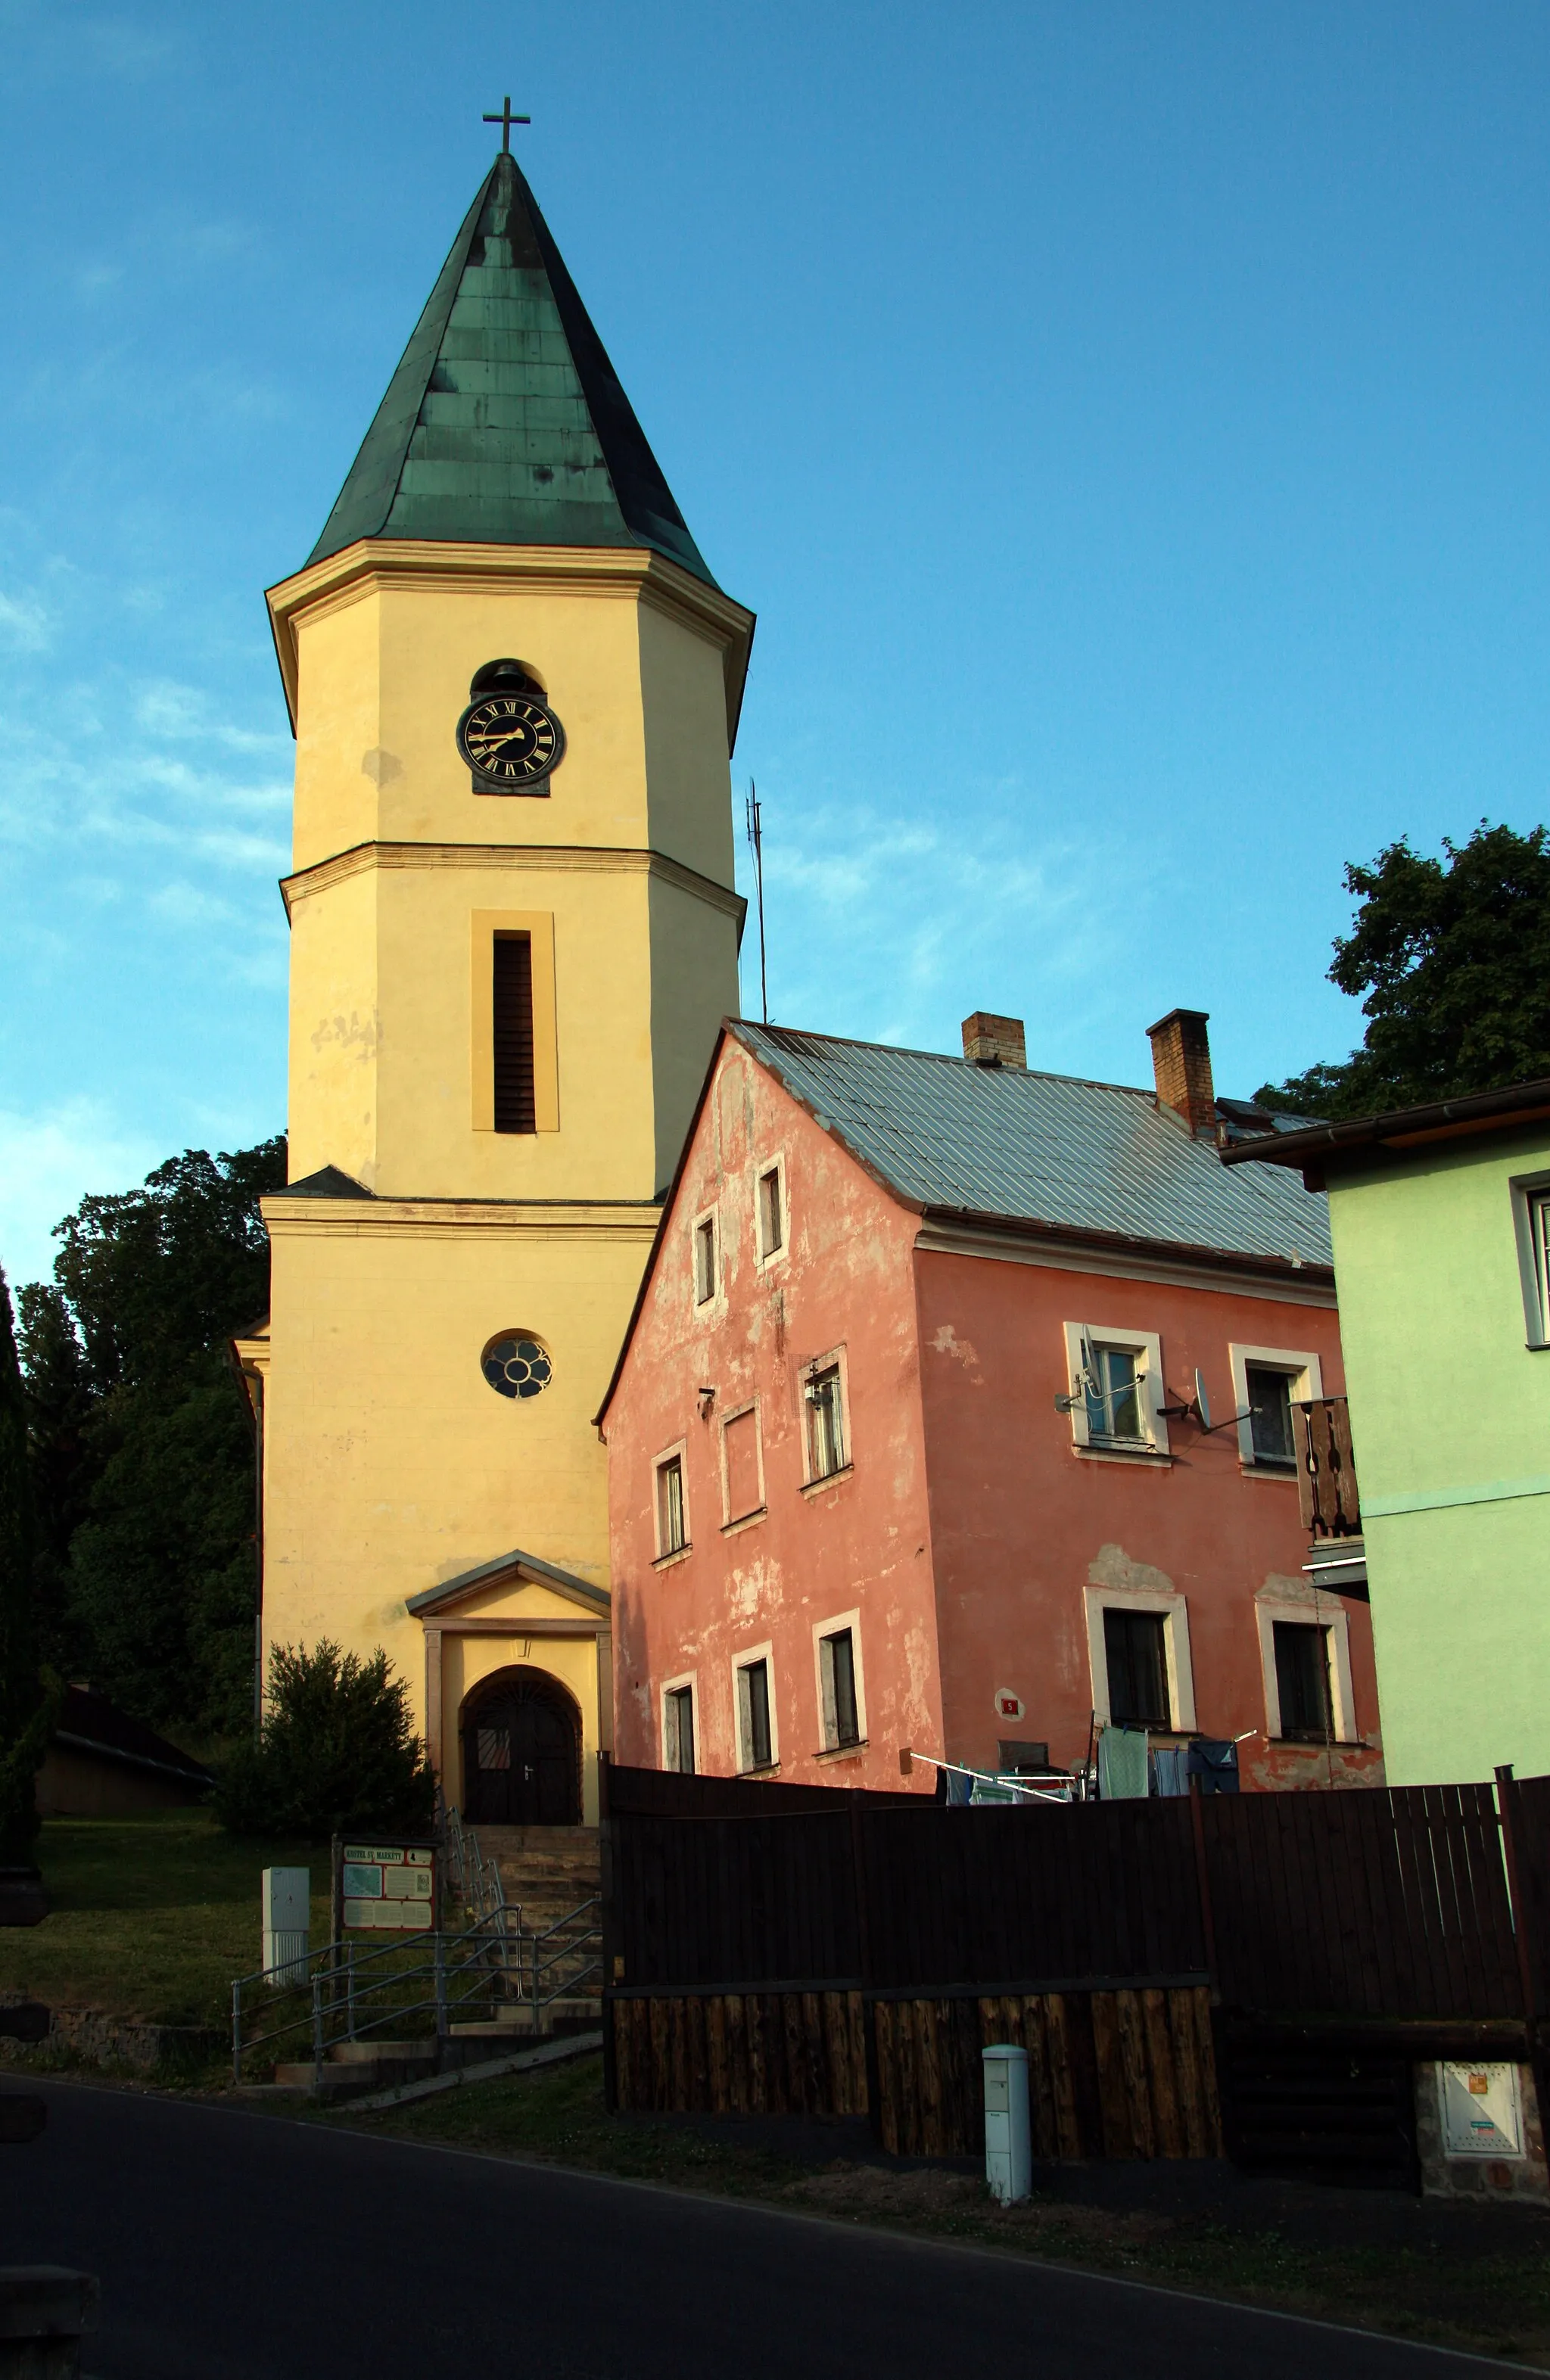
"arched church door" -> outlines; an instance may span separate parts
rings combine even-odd
[[[580,1718],[576,1702],[557,1680],[536,1669],[512,1666],[481,1682],[465,1699],[461,1717],[465,1817],[474,1825],[566,1825],[580,1823]]]

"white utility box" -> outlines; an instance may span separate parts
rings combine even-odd
[[[305,1981],[309,1949],[311,1873],[307,1868],[275,1867],[262,1872],[262,1966],[270,1982],[277,1984]]]
[[[1026,2200],[1031,2192],[1031,2142],[1027,2051],[1020,2046],[989,2046],[982,2050],[986,2179],[993,2195],[1004,2204]]]

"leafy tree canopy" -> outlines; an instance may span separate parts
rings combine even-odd
[[[1338,1118],[1420,1104],[1550,1075],[1550,831],[1540,825],[1525,835],[1483,820],[1465,844],[1445,840],[1446,860],[1418,855],[1406,839],[1390,845],[1368,867],[1348,865],[1345,882],[1360,904],[1350,934],[1336,940],[1329,978],[1349,994],[1361,995],[1367,1026],[1362,1045],[1343,1062],[1324,1062],[1257,1094],[1264,1103],[1302,1114]]]
[[[37,1829],[34,1781],[55,1713],[54,1697],[40,1667],[34,1613],[35,1530],[23,1392],[13,1330],[11,1300],[4,1274],[0,1272],[0,1864],[27,1862]]]
[[[286,1182],[285,1141],[280,1136],[230,1155],[190,1150],[156,1169],[139,1190],[88,1197],[59,1226],[54,1283],[25,1287],[18,1301],[37,1529],[41,1627],[49,1657],[70,1674],[84,1674],[135,1715],[160,1728],[207,1736],[240,1728],[250,1706],[253,1599],[251,1434],[225,1360],[225,1341],[262,1315],[268,1301],[268,1252],[258,1199]]]
[[[391,1676],[386,1653],[380,1648],[365,1660],[324,1638],[312,1648],[275,1646],[271,1658],[268,1702],[259,1742],[236,1745],[223,1766],[215,1797],[216,1811],[229,1831],[239,1834],[294,1833],[318,1840],[336,1832],[426,1828],[434,1815],[434,1781],[421,1742],[413,1731],[407,1683]]]

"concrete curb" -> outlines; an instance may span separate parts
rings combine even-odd
[[[601,2049],[604,2034],[599,2031],[566,2037],[497,2058],[455,2069],[427,2079],[402,2084],[382,2092],[346,2102],[339,2112],[349,2114],[376,2111],[409,2103],[438,2093],[532,2069],[563,2062]]]

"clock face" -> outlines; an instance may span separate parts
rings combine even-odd
[[[473,773],[477,790],[517,793],[535,789],[563,756],[564,737],[559,722],[542,702],[525,694],[495,692],[480,698],[464,712],[456,732],[458,747]]]

